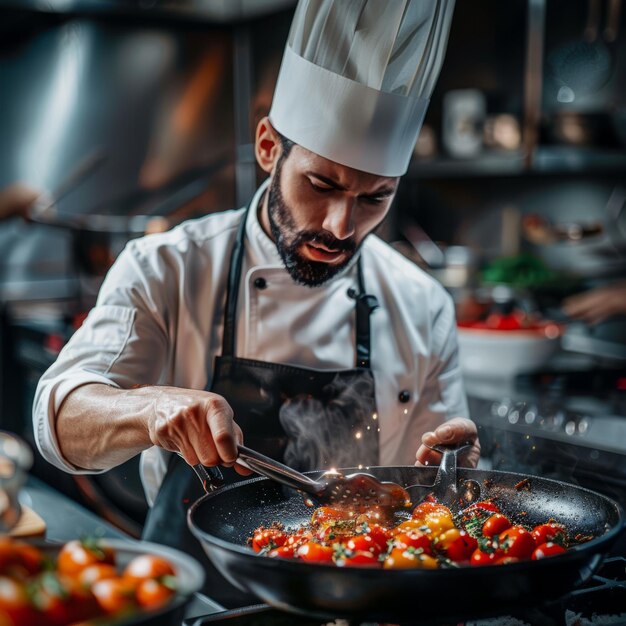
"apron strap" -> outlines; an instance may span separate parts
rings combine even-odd
[[[349,294],[356,300],[356,366],[359,368],[370,369],[371,342],[370,315],[380,305],[375,295],[367,294],[365,290],[361,258],[359,257],[357,266],[358,274],[359,293],[354,293]]]
[[[248,207],[245,212],[238,229],[236,238],[231,255],[227,287],[227,291],[224,324],[222,352],[222,356],[234,356],[235,352],[235,343],[236,313],[242,264],[244,255],[245,230],[247,218],[250,208]]]
[[[222,356],[229,357],[235,357],[235,343],[236,313],[244,251],[246,223],[250,207],[247,208],[239,226],[231,255],[229,273],[228,277],[222,348]],[[377,298],[365,292],[364,280],[361,259],[359,258],[357,264],[359,294],[351,289],[348,294],[356,301],[356,367],[370,369],[371,342],[370,315],[379,305]]]

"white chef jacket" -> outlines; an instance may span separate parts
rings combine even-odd
[[[33,413],[35,435],[40,452],[52,464],[70,473],[97,473],[72,466],[61,454],[55,431],[56,414],[69,392],[86,383],[102,383],[121,388],[150,384],[202,389],[210,387],[215,357],[221,353],[227,278],[232,248],[244,209],[213,214],[186,222],[168,232],[131,240],[113,265],[103,283],[95,307],[41,379],[35,395]],[[452,299],[436,281],[373,234],[368,236],[360,250],[366,292],[375,295],[380,305],[371,315],[371,361],[378,408],[380,465],[412,464],[423,433],[451,417],[468,415],[458,359],[455,319]],[[355,303],[347,291],[358,288],[356,262],[326,284],[312,288],[295,283],[286,270],[275,246],[258,222],[258,204],[268,184],[267,180],[255,193],[247,219],[245,249],[237,312],[236,357],[324,370],[355,368]],[[152,502],[165,473],[169,453],[155,446],[142,453],[140,468],[148,502]],[[254,284],[260,277],[266,281],[262,289]]]

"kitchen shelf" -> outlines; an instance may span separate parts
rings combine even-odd
[[[524,155],[521,151],[509,152],[497,152],[484,152],[474,157],[463,159],[448,158],[422,159],[416,159],[411,162],[407,176],[414,178],[444,178],[478,176],[507,176],[521,174],[525,169]]]
[[[521,151],[483,153],[475,157],[464,159],[442,158],[413,160],[406,175],[412,179],[438,179],[453,178],[514,176],[526,174],[559,174],[596,172],[611,173],[626,172],[626,149],[604,149],[569,146],[539,146],[533,151],[532,165],[527,167],[524,155]]]
[[[606,149],[565,146],[538,146],[533,153],[533,164],[531,170],[544,173],[580,173],[592,171],[616,172],[621,171],[626,172],[626,148],[620,149]]]

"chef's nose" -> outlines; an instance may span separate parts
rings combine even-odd
[[[322,225],[324,229],[340,240],[347,239],[353,235],[355,231],[354,215],[356,204],[356,200],[349,198],[341,198],[331,203],[328,207],[326,215]]]

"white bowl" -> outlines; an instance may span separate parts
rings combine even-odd
[[[464,373],[473,377],[509,377],[519,373],[535,371],[545,365],[560,347],[560,334],[554,325],[540,330],[495,330],[480,328],[458,328],[459,354],[461,367]]]

